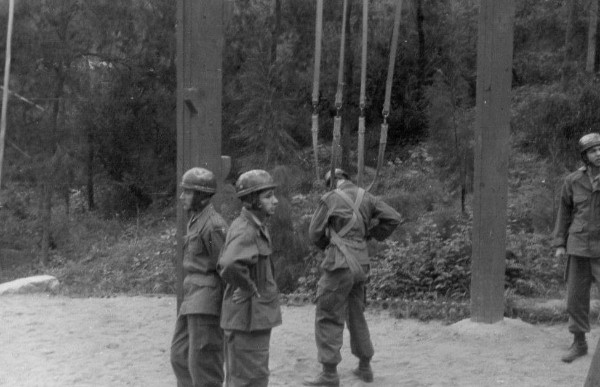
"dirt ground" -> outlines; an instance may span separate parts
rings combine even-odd
[[[175,319],[176,300],[172,296],[158,297],[69,298],[37,294],[0,297],[0,386],[30,387],[103,386],[163,387],[176,385],[169,363],[170,342]],[[560,356],[569,345],[570,338],[565,325],[533,326],[518,320],[507,319],[497,324],[476,324],[467,319],[449,326],[434,322],[428,323],[394,319],[385,311],[369,311],[368,318],[376,351],[373,361],[375,380],[370,386],[561,386],[583,386],[600,333],[596,327],[589,337],[591,354],[570,364],[561,363]],[[314,305],[283,308],[283,325],[274,329],[271,344],[271,386],[300,386],[303,378],[319,371],[313,337]],[[356,362],[351,356],[346,335],[342,362],[339,366],[342,386],[364,386],[350,374]]]

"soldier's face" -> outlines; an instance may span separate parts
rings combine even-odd
[[[600,167],[600,145],[598,145],[591,148],[586,152],[586,156],[590,164],[591,164],[596,167]]]
[[[181,203],[184,210],[187,211],[191,210],[193,205],[194,197],[194,191],[189,189],[184,188],[181,193],[180,198]]]
[[[259,208],[265,215],[270,216],[274,215],[278,202],[273,189],[269,189],[260,193],[258,198],[259,202]]]

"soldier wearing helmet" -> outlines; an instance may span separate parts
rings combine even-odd
[[[573,342],[567,353],[562,357],[563,361],[569,363],[578,358],[587,354],[588,348],[585,336],[590,330],[589,314],[590,304],[590,295],[592,282],[600,283],[600,133],[590,133],[582,136],[578,143],[579,150],[585,166],[566,176],[562,189],[553,237],[553,245],[556,249],[556,257],[561,260],[566,257],[566,263],[565,278],[567,282],[567,312],[569,316],[569,330],[574,336]]]
[[[220,326],[220,318],[222,294],[222,282],[217,271],[218,256],[225,239],[227,228],[226,222],[215,210],[210,200],[216,191],[216,179],[213,173],[207,169],[195,167],[184,173],[181,184],[182,191],[180,198],[183,208],[190,214],[185,237],[183,267],[184,271],[183,290],[183,298],[178,315],[171,348],[171,363],[179,385],[184,386],[201,386],[210,387],[222,385],[224,378],[223,332]]]
[[[373,376],[370,361],[374,353],[369,331],[364,315],[366,292],[366,282],[369,266],[367,241],[370,237],[380,241],[388,237],[400,223],[400,215],[390,206],[351,182],[347,173],[341,169],[334,169],[335,189],[322,196],[309,226],[309,237],[316,246],[325,251],[325,256],[321,265],[322,273],[317,290],[317,303],[315,317],[315,336],[317,347],[317,357],[323,368],[321,373],[315,377],[304,381],[305,386],[339,386],[339,377],[337,373],[337,365],[341,360],[340,350],[342,345],[344,326],[345,322],[350,332],[350,343],[352,354],[359,359],[359,366],[352,372],[364,382],[373,382]],[[328,184],[332,176],[329,171],[324,178]]]
[[[251,170],[241,175],[236,182],[236,191],[244,206],[239,217],[232,222],[219,261],[219,267],[222,278],[227,283],[223,300],[221,326],[225,331],[227,360],[227,387],[242,386],[267,387],[269,379],[269,350],[271,329],[281,324],[282,320],[279,302],[279,292],[276,284],[271,257],[272,251],[271,239],[265,221],[276,212],[278,201],[274,192],[275,184],[270,174],[263,170]]]

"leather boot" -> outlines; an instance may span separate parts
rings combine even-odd
[[[339,387],[340,383],[339,378],[335,364],[323,364],[323,371],[314,378],[309,378],[304,380],[303,385],[306,386],[324,386]]]
[[[585,334],[581,333],[576,333],[574,341],[569,350],[562,358],[563,362],[569,363],[573,361],[579,357],[586,355],[588,352],[588,347],[585,338]]]
[[[374,378],[372,369],[370,365],[370,359],[360,359],[358,367],[352,370],[353,374],[363,381],[368,383],[373,382],[373,378]]]

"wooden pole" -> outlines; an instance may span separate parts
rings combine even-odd
[[[2,176],[5,142],[6,127],[9,86],[10,73],[11,51],[12,33],[13,27],[14,5],[14,0],[9,0],[9,5],[6,50],[5,57],[4,80],[2,94],[2,104],[0,122],[0,190],[2,185]]]
[[[509,131],[512,71],[514,0],[482,0],[480,4],[478,49],[477,54],[477,87],[475,164],[473,218],[473,243],[471,279],[471,320],[477,322],[492,323],[502,320],[504,308],[504,287],[506,239],[507,180],[509,145]]]
[[[584,387],[596,387],[600,386],[600,340],[599,340],[589,368]]]
[[[222,182],[229,172],[230,166],[230,158],[221,155],[222,97],[222,57],[224,42],[225,11],[232,5],[222,0],[178,0],[177,9],[177,166],[178,197],[181,191],[179,183],[184,172],[193,167],[203,167],[209,169],[218,177],[220,191]],[[178,245],[177,252],[177,308],[179,309],[183,295],[183,237],[186,232],[187,216],[179,204],[177,210],[178,221],[177,234]]]

